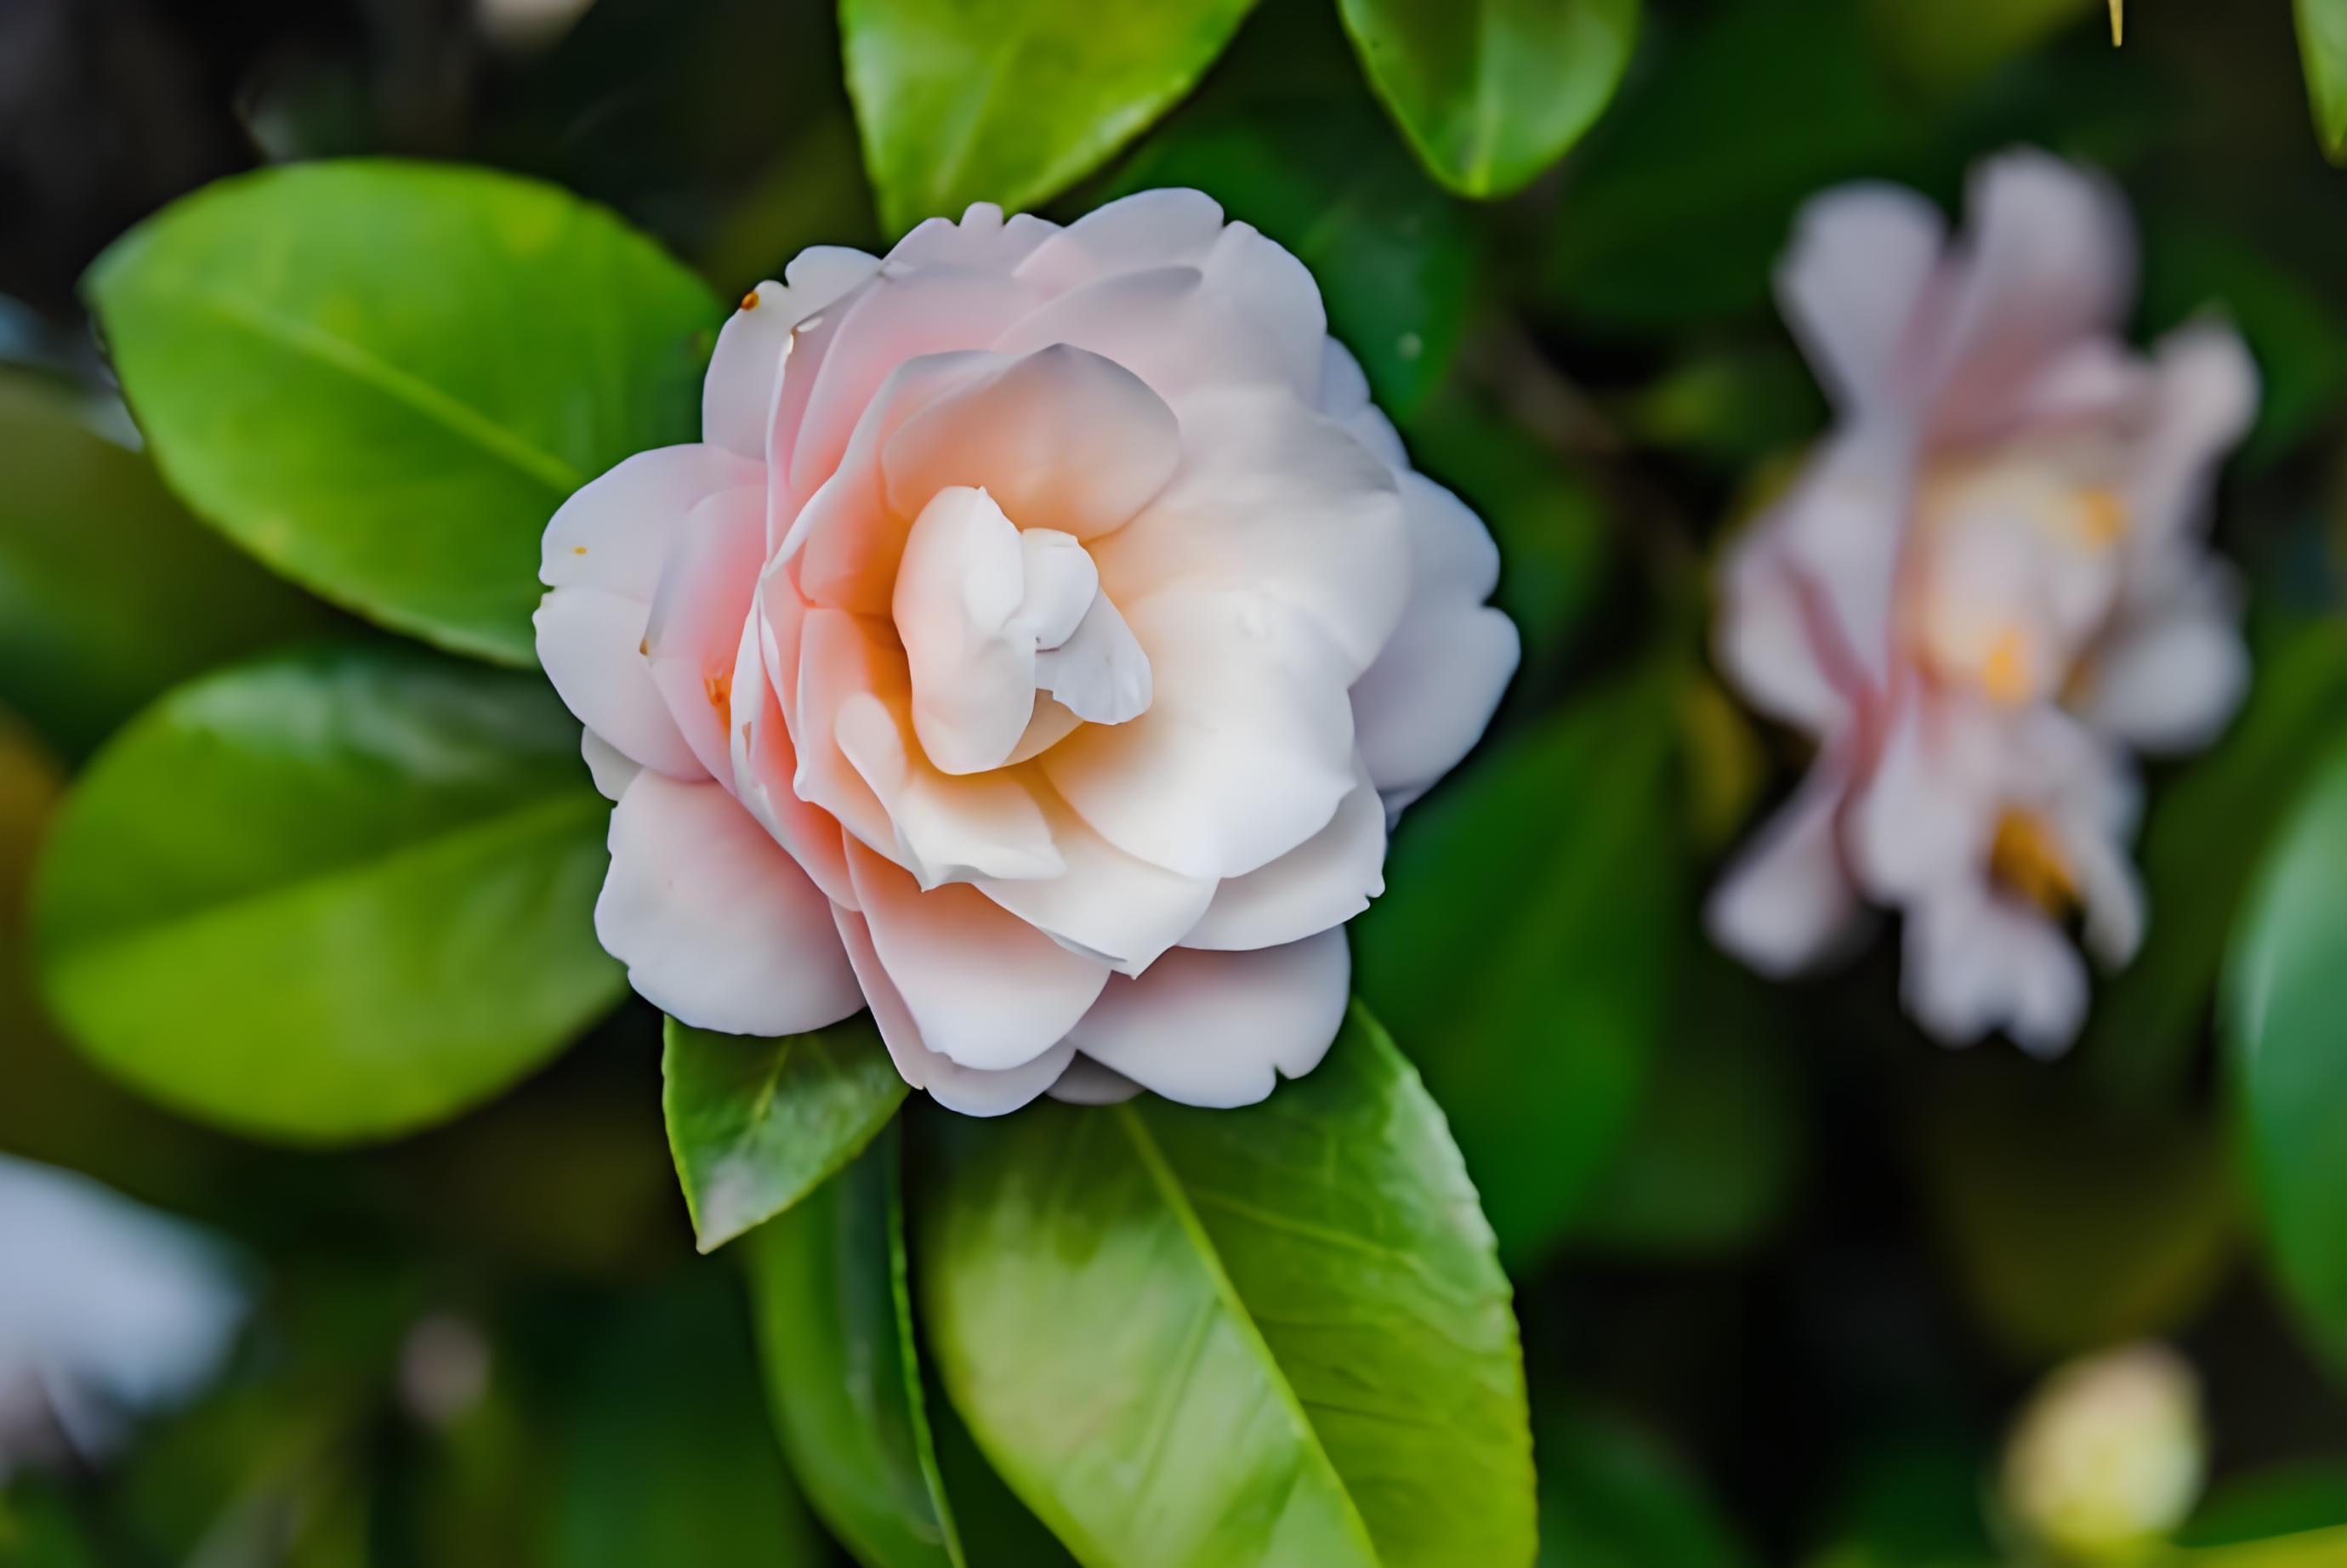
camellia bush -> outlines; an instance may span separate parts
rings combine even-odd
[[[971,1568],[2316,1568],[2347,1551],[2347,681],[2340,518],[2347,371],[2346,6],[1866,0],[487,0],[476,6],[189,7],[34,0],[0,27],[0,1564]]]

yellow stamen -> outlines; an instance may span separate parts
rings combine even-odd
[[[1990,876],[1996,884],[2025,899],[2056,918],[2065,917],[2080,902],[2078,885],[2051,829],[2038,814],[2022,809],[2007,809],[1998,820],[1990,852]]]
[[[2123,45],[2124,13],[2123,8],[2123,0],[2109,0],[2112,37],[2115,48]]]
[[[743,311],[752,311],[757,308],[760,302],[760,295],[753,290],[744,294],[740,302],[740,309]]]
[[[1979,675],[1982,687],[1993,701],[2004,705],[2019,704],[2031,695],[2027,639],[2018,628],[2007,627],[1996,637],[1982,663]]]
[[[2088,543],[2098,548],[2107,548],[2125,537],[2131,526],[2131,518],[2125,501],[2109,487],[2096,486],[2083,488],[2076,497],[2081,531]]]

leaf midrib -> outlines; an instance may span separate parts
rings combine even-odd
[[[1312,1456],[1317,1460],[1335,1488],[1367,1563],[1376,1564],[1382,1559],[1341,1470],[1337,1467],[1305,1407],[1230,1277],[1218,1249],[1144,1120],[1130,1102],[1110,1108],[1153,1185],[1191,1244],[1218,1300],[1259,1356],[1277,1398],[1286,1406]]]
[[[239,296],[186,278],[149,272],[138,280],[137,287],[163,300],[178,299],[295,354],[331,366],[355,382],[471,445],[564,498],[583,485],[586,476],[567,460],[528,440],[479,409],[384,360],[367,348],[312,323],[270,311]]]
[[[435,833],[400,845],[387,853],[345,862],[326,870],[268,885],[150,922],[108,925],[92,933],[67,938],[59,956],[62,964],[81,964],[118,948],[149,945],[174,932],[199,929],[212,922],[244,916],[279,901],[299,902],[347,884],[362,883],[402,866],[475,844],[494,846],[504,841],[524,839],[542,825],[570,815],[585,819],[604,804],[599,795],[567,794],[468,822],[457,829]]]

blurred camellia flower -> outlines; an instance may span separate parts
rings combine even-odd
[[[2198,1499],[2207,1471],[2198,1380],[2188,1364],[2164,1345],[2142,1344],[2086,1358],[2056,1368],[2035,1391],[2017,1419],[2005,1449],[2001,1488],[2004,1521],[2028,1546],[2060,1561],[2095,1563],[2131,1561],[2179,1528]]]
[[[2133,295],[2134,245],[2119,198],[2101,179],[2042,154],[2016,151],[1975,171],[1967,235],[1952,244],[1933,207],[1904,190],[1864,183],[1827,193],[1805,210],[1778,282],[1784,309],[1836,405],[1837,425],[1790,487],[1738,538],[1724,567],[1715,652],[1752,703],[1819,741],[1811,774],[1721,884],[1707,912],[1715,938],[1767,974],[1788,974],[1833,956],[1861,930],[1869,904],[1904,912],[1904,999],[1918,1020],[1943,1041],[1964,1044],[2001,1027],[2023,1047],[2050,1054],[2072,1040],[2087,1007],[2086,968],[2064,931],[2075,916],[2096,957],[2115,966],[2133,956],[2145,921],[2142,895],[2127,854],[2139,807],[2131,753],[2182,753],[2207,743],[2233,713],[2249,679],[2232,579],[2202,545],[2214,469],[2254,415],[2256,373],[2235,333],[2214,322],[2184,326],[2142,358],[2116,336]]]
[[[547,529],[538,647],[615,809],[598,930],[641,994],[691,1025],[775,1035],[826,1025],[868,1004],[904,1078],[958,1111],[1000,1113],[1043,1093],[1105,1100],[1145,1088],[1195,1105],[1248,1103],[1318,1062],[1342,1021],[1350,972],[1342,925],[1379,892],[1389,817],[1455,764],[1481,733],[1518,658],[1514,627],[1486,604],[1499,562],[1481,521],[1412,469],[1352,357],[1328,337],[1318,289],[1296,259],[1194,190],[1155,190],[1112,203],[1068,228],[983,206],[916,228],[885,258],[817,248],[746,296],[721,335],[703,392],[703,442],[636,456],[578,493]]]
[[[190,1395],[216,1373],[247,1310],[249,1298],[221,1249],[198,1230],[133,1204],[78,1174],[0,1155],[0,1480],[26,1461],[101,1459],[119,1441],[129,1419]]]

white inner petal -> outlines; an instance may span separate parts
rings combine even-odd
[[[910,529],[893,592],[891,610],[910,669],[914,732],[932,764],[947,774],[978,774],[1033,754],[1073,725],[1038,695],[1045,693],[1076,719],[1105,724],[1122,723],[1147,711],[1152,691],[1150,663],[1119,612],[1101,589],[1097,568],[1082,544],[1069,533],[1049,528],[1020,529],[984,489],[948,486],[925,506]]]

